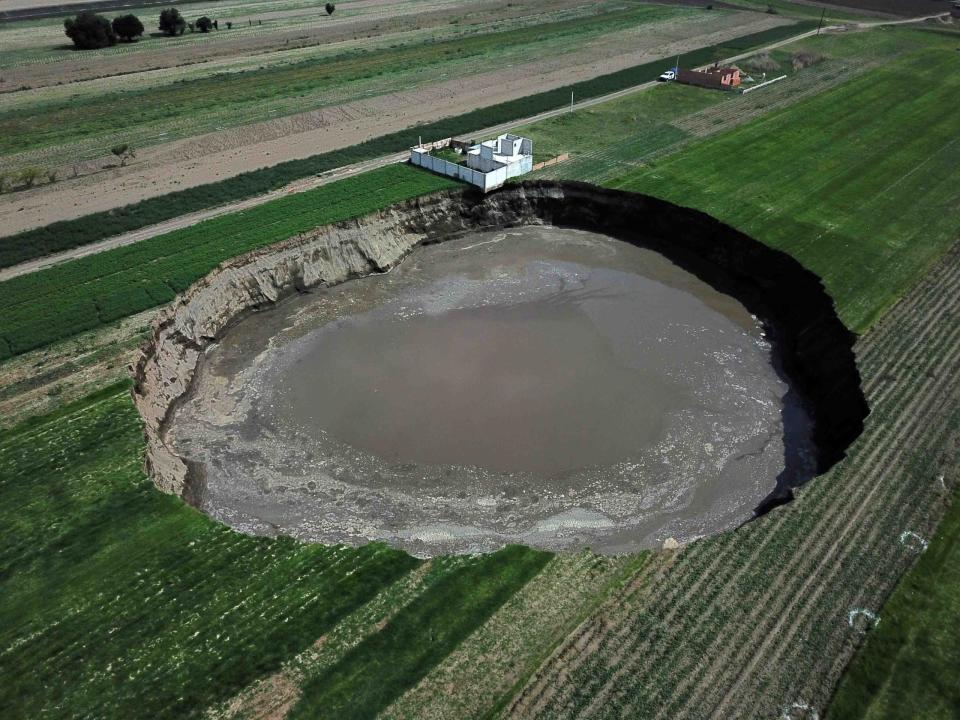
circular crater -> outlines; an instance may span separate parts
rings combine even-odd
[[[781,370],[782,364],[761,323],[743,305],[657,253],[594,232],[538,225],[474,233],[417,249],[393,270],[290,298],[233,326],[207,351],[188,398],[173,415],[166,438],[204,482],[200,506],[213,517],[248,533],[284,533],[307,541],[359,543],[378,539],[420,555],[486,551],[514,542],[552,549],[584,547],[610,554],[660,546],[668,536],[682,542],[740,525],[776,488],[795,485],[814,475],[817,465],[811,419]]]

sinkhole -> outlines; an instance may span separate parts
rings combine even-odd
[[[681,543],[734,528],[791,497],[791,491],[834,463],[861,427],[866,412],[850,347],[853,337],[844,330],[818,280],[791,259],[694,212],[661,204],[687,221],[675,223],[672,239],[630,219],[624,202],[615,205],[621,219],[590,205],[633,196],[600,191],[577,204],[559,203],[554,189],[540,199],[508,190],[487,198],[446,196],[398,211],[403,234],[415,231],[417,219],[435,230],[409,241],[410,252],[369,274],[351,270],[345,282],[309,283],[288,257],[270,266],[268,281],[285,291],[263,303],[263,253],[217,288],[216,278],[171,313],[177,333],[155,335],[155,346],[184,336],[201,307],[214,313],[203,292],[226,304],[215,332],[205,331],[187,389],[162,416],[162,446],[188,467],[186,497],[214,518],[245,533],[289,535],[310,542],[359,544],[379,540],[421,556],[491,551],[511,542],[549,549],[621,553],[662,546],[669,537]],[[370,234],[396,235],[381,216],[334,234],[338,243],[371,243]],[[323,252],[298,246],[300,255],[333,264],[329,239]],[[139,381],[134,396],[148,397],[150,383]],[[246,300],[224,302],[232,291]]]

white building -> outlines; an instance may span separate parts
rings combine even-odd
[[[410,163],[447,176],[456,178],[478,186],[486,192],[500,187],[509,179],[531,171],[533,164],[532,140],[511,134],[502,134],[494,140],[485,141],[468,149],[462,162],[456,163],[431,155],[432,150],[449,146],[449,141],[411,148]]]

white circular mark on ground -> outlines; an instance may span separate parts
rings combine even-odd
[[[869,610],[861,608],[854,608],[848,612],[848,626],[857,632],[862,633],[879,625],[880,619],[876,614]]]
[[[915,532],[910,530],[907,530],[902,532],[899,538],[900,543],[908,548],[917,552],[922,552],[926,551],[928,547],[928,543],[922,536]]]
[[[784,708],[782,715],[782,720],[819,720],[819,713],[813,707],[808,704],[800,702],[796,702]]]

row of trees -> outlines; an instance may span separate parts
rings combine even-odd
[[[92,12],[82,12],[73,18],[69,18],[64,21],[65,33],[78,49],[97,49],[115,45],[118,41],[133,42],[135,38],[142,36],[145,28],[139,18],[131,14],[116,17],[111,21],[105,17]],[[214,29],[219,29],[218,22],[202,15],[196,22],[187,23],[176,8],[162,10],[159,20],[158,29],[168,36],[182,35],[189,26],[191,33],[195,29],[202,33],[207,33]],[[233,23],[227,23],[228,29]]]
[[[130,14],[116,17],[112,22],[105,17],[92,12],[82,12],[73,18],[69,18],[64,21],[65,33],[78,49],[97,49],[115,45],[118,41],[133,42],[135,38],[141,37],[144,31],[143,23],[134,15]],[[188,23],[176,8],[169,8],[161,11],[158,28],[164,34],[171,37],[181,35],[188,29],[192,32],[196,30],[202,33],[208,33],[213,29],[219,30],[219,22],[203,15],[194,22]],[[326,3],[325,8],[328,15],[332,15],[335,10],[334,3]],[[232,29],[232,22],[226,22],[227,29]]]

